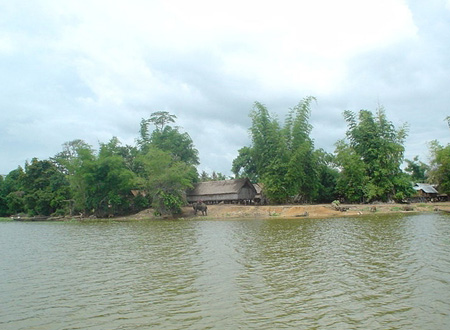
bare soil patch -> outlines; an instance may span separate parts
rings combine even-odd
[[[199,212],[196,216],[192,207],[188,206],[182,208],[182,214],[177,218],[189,219],[193,218],[206,219],[222,219],[245,218],[297,218],[301,217],[308,218],[323,218],[353,216],[360,216],[366,214],[400,213],[423,212],[434,212],[439,211],[450,212],[450,202],[443,202],[439,203],[423,203],[407,204],[345,204],[340,206],[348,209],[344,212],[335,210],[330,204],[306,205],[263,205],[265,206],[253,205],[220,204],[208,205],[208,215],[202,216]],[[118,220],[139,220],[162,219],[156,216],[155,217],[153,209],[148,209],[131,216],[116,218]],[[371,211],[373,207],[377,208],[375,212]]]

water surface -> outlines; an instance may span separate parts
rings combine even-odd
[[[450,216],[441,214],[328,219],[293,219],[193,221],[103,222],[0,222],[0,329],[284,329],[450,329]]]

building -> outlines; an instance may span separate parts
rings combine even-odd
[[[192,203],[201,201],[208,204],[221,203],[251,203],[254,199],[256,194],[256,190],[255,188],[248,178],[217,181],[212,181],[197,183],[194,188],[186,192],[186,198],[189,203]]]
[[[416,183],[413,187],[417,194],[410,199],[413,202],[427,202],[432,201],[430,202],[447,201],[449,197],[445,194],[439,194],[439,193],[433,185],[424,183]]]
[[[424,183],[416,183],[413,188],[416,192],[418,196],[423,197],[436,197],[438,196],[438,192],[432,185]]]

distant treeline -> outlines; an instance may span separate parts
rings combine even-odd
[[[262,185],[264,196],[272,203],[297,202],[301,203],[330,202],[337,199],[348,202],[401,201],[413,195],[412,182],[430,182],[436,184],[442,193],[450,193],[450,145],[443,147],[436,141],[430,142],[431,164],[425,164],[416,157],[412,160],[407,160],[404,171],[400,168],[404,161],[404,141],[407,134],[407,127],[403,126],[398,129],[387,119],[383,108],[377,109],[375,113],[363,109],[358,114],[344,110],[344,117],[348,126],[345,138],[336,142],[333,155],[315,147],[311,138],[310,107],[315,98],[307,97],[289,110],[283,125],[271,115],[265,106],[256,102],[250,113],[252,124],[250,128],[251,144],[240,149],[232,164],[232,171],[236,177],[249,177],[251,181]],[[149,119],[141,119],[139,135],[134,146],[122,145],[118,138],[114,137],[107,143],[100,143],[98,151],[82,140],[76,140],[65,143],[61,152],[46,160],[33,159],[0,179],[0,217],[24,213],[30,215],[93,215],[104,217],[134,213],[151,206],[158,214],[177,214],[185,203],[185,191],[199,181],[228,179],[223,174],[214,172],[210,175],[204,172],[199,175],[197,169],[199,162],[198,153],[189,134],[172,125],[177,117],[165,111],[159,111],[152,114]]]

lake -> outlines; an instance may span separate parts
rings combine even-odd
[[[0,330],[35,329],[355,329],[450,329],[450,215],[429,213],[412,215],[366,216],[358,218],[310,219],[276,219],[139,221],[131,222],[98,221],[78,222],[0,222]]]

